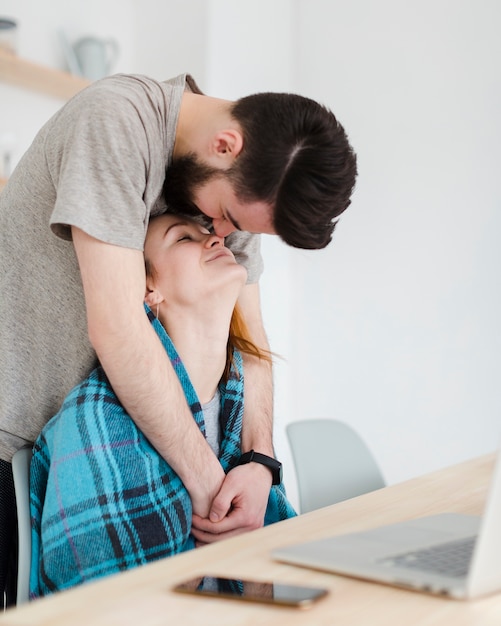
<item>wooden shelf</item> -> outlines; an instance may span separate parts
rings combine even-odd
[[[65,101],[90,84],[89,80],[63,71],[46,67],[20,58],[16,55],[0,49],[0,81],[19,87],[25,88],[57,98]]]

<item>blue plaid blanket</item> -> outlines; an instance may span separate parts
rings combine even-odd
[[[67,396],[59,413],[50,420],[35,443],[30,478],[32,530],[32,552],[30,595],[34,598],[194,548],[194,539],[190,534],[192,513],[191,500],[180,478],[152,446],[125,411],[114,393],[102,368],[98,367]],[[222,437],[219,458],[225,473],[232,469],[240,455],[243,406],[243,372],[241,355],[236,351],[229,380],[220,386]],[[183,388],[188,405],[199,428],[205,435],[205,427],[201,406],[185,369],[170,339],[161,325],[147,308],[148,315],[170,359]],[[296,515],[287,499],[283,485],[271,487],[265,519],[265,525]]]

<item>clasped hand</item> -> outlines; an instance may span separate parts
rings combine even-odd
[[[233,468],[226,476],[219,491],[213,501],[210,509],[208,518],[201,517],[194,512],[192,520],[192,534],[195,538],[197,547],[232,537],[245,532],[259,528],[263,526],[272,480],[271,472],[265,467],[256,463],[250,463]]]

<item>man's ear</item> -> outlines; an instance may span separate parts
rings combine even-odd
[[[243,147],[243,136],[239,130],[230,128],[217,132],[214,136],[212,144],[212,153],[218,158],[230,162],[239,155]]]

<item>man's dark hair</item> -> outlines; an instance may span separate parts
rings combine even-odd
[[[223,176],[225,171],[207,165],[200,161],[194,153],[189,153],[172,162],[166,170],[163,188],[163,196],[167,204],[169,212],[182,213],[192,217],[201,215],[201,212],[195,204],[193,197],[194,191],[201,187],[218,176]]]
[[[261,93],[239,99],[232,105],[231,114],[241,127],[244,140],[243,149],[228,172],[236,194],[243,201],[265,201],[274,207],[273,221],[275,232],[288,244],[299,248],[321,249],[331,241],[336,219],[349,206],[357,173],[356,156],[341,125],[330,110],[312,100],[298,95],[279,93]]]

